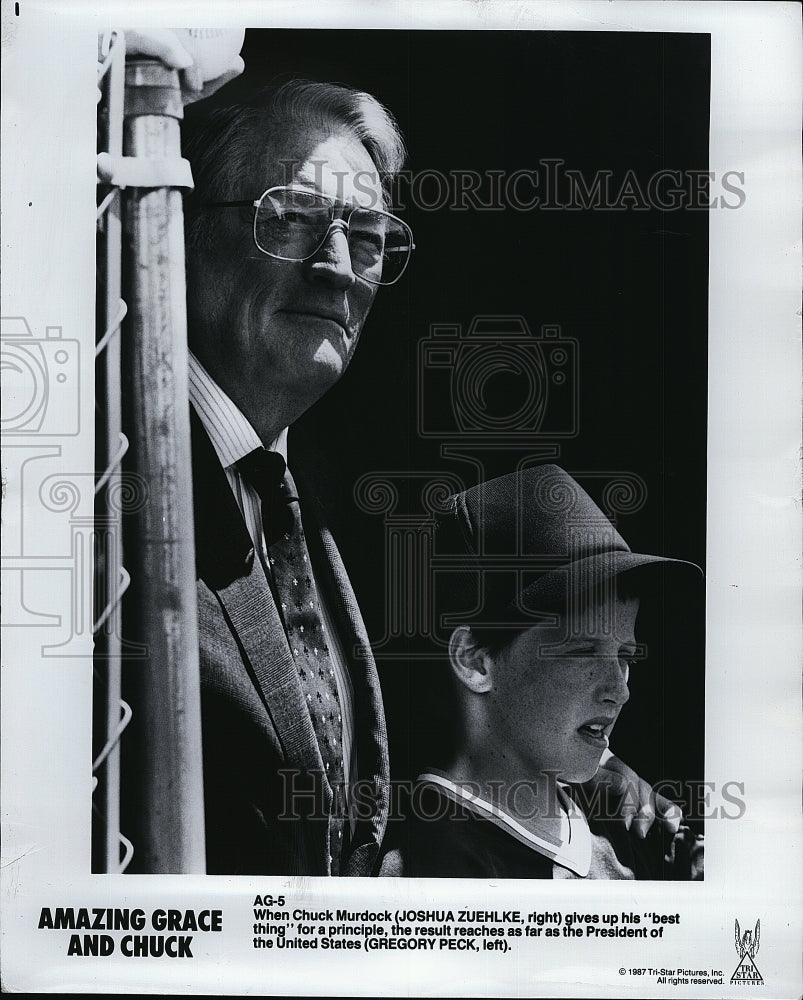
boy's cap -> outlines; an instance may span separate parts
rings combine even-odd
[[[456,569],[448,577],[448,609],[474,615],[473,624],[497,624],[533,621],[533,613],[553,611],[565,606],[568,596],[588,592],[626,572],[652,564],[677,564],[703,571],[694,563],[655,555],[632,552],[612,523],[577,482],[556,464],[528,468],[484,483],[450,497],[436,520],[435,553],[453,557]]]

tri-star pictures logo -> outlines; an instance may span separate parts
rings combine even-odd
[[[730,980],[731,984],[738,983],[744,983],[763,984],[764,981],[755,963],[754,959],[759,949],[760,931],[760,920],[757,920],[754,931],[748,929],[741,933],[738,919],[735,919],[735,945],[736,951],[739,956],[739,962]]]

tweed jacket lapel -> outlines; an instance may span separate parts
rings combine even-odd
[[[285,631],[259,561],[255,560],[250,576],[237,578],[228,585],[217,590],[217,596],[239,644],[285,754],[288,769],[304,772],[312,770],[323,775],[323,763],[295,664],[288,648]],[[325,781],[323,787],[324,798],[323,807],[328,812],[333,794]]]

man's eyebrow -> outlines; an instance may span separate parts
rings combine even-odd
[[[556,656],[565,655],[595,655],[597,651],[591,640],[578,639],[555,643],[544,643],[538,650],[544,655],[552,655]]]
[[[597,648],[595,639],[579,637],[578,638],[556,643],[545,642],[539,649],[539,654],[556,656],[565,655],[573,655],[580,656],[584,655],[593,656],[607,655],[607,653]],[[619,652],[638,652],[639,642],[627,640],[619,645]]]
[[[384,203],[385,197],[385,191],[381,182],[381,176],[378,171],[359,169],[361,170],[337,171],[332,171],[335,178],[336,189],[340,190],[343,177],[347,175],[358,178],[362,181],[367,177],[377,182],[377,192],[380,203]],[[320,176],[316,174],[311,180],[306,180],[303,175],[299,174],[292,180],[280,185],[273,185],[313,191],[331,199],[338,204],[346,204],[333,196],[321,187],[317,181]],[[360,194],[374,194],[367,190],[357,188]]]

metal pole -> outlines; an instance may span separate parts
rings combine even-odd
[[[128,187],[124,193],[130,326],[125,340],[127,364],[123,387],[132,458],[128,466],[147,482],[148,499],[137,515],[127,560],[136,592],[132,621],[135,637],[146,645],[149,655],[127,667],[136,699],[133,722],[136,730],[134,808],[136,826],[131,835],[136,851],[131,870],[152,873],[204,872],[205,862],[200,701],[189,420],[183,215],[180,191],[166,183],[163,187]],[[151,161],[155,177],[163,166],[181,159],[179,118],[184,114],[177,72],[156,61],[139,61],[126,66],[125,156]]]

